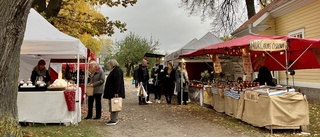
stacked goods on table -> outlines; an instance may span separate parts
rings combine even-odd
[[[189,86],[190,86],[198,88],[202,88],[205,83],[201,81],[193,80],[191,80]]]
[[[37,81],[35,85],[34,85],[30,79],[26,82],[23,80],[20,81],[18,85],[18,90],[21,91],[46,91],[47,89],[46,84],[42,81]]]
[[[258,87],[260,86],[259,82],[245,81],[229,81],[225,82],[223,81],[219,81],[217,82],[213,82],[211,85],[213,88],[225,90],[229,90],[238,91],[239,94],[241,92],[248,88]]]
[[[70,83],[64,79],[62,79],[62,74],[61,70],[58,74],[58,79],[55,80],[48,88],[48,90],[53,91],[60,91],[65,90],[65,89],[69,84],[70,86]]]
[[[222,81],[217,81],[219,82],[212,83],[211,86],[219,91],[221,91],[217,93],[222,96],[223,92],[227,91],[231,91],[238,92],[239,95],[241,93],[239,92],[244,92],[247,90],[249,90],[253,92],[257,92],[260,95],[280,95],[288,91],[290,91],[291,92],[295,90],[291,89],[287,90],[287,88],[288,87],[279,85],[275,86],[262,85],[261,86],[259,82],[245,81],[237,81],[239,82],[234,81],[230,81],[226,82]]]
[[[19,83],[19,87],[22,88],[35,88],[35,85],[33,85],[30,79],[26,82],[23,80],[22,79]]]
[[[48,88],[48,90],[55,91],[59,91],[63,90],[68,86],[68,82],[66,80],[62,79],[56,79]]]

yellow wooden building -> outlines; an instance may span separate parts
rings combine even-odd
[[[231,34],[234,36],[239,37],[250,34],[273,35],[286,35],[303,38],[315,38],[320,39],[320,0],[275,0],[267,6],[259,11],[258,13],[243,24]],[[320,69],[307,69],[303,70],[295,70],[296,73],[293,78],[290,75],[289,84],[300,88],[302,92],[307,94],[308,98],[313,101],[313,100],[320,101]],[[280,71],[275,73],[274,77],[278,79],[278,84],[285,84],[286,80],[285,71]]]

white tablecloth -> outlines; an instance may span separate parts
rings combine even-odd
[[[204,94],[203,96],[204,92],[203,94],[204,90],[203,87],[197,88],[199,87],[189,86],[189,92],[188,90],[190,100],[193,102],[194,102],[200,105],[200,106],[204,106]]]
[[[47,91],[43,92],[39,91],[33,92],[18,92],[18,97],[17,101],[18,109],[18,114],[19,122],[23,122],[46,123],[66,123],[71,122],[72,124],[76,124],[81,121],[81,103],[79,99],[79,95],[82,95],[77,93],[82,93],[80,88],[80,92],[77,92],[76,97],[78,96],[78,98],[76,98],[76,104],[75,111],[68,111],[63,91]]]

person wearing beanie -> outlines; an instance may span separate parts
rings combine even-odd
[[[37,66],[34,67],[31,75],[31,80],[33,84],[34,85],[35,85],[37,81],[44,81],[46,84],[46,86],[49,86],[51,78],[48,71],[45,67],[46,63],[42,58],[40,61],[39,59]]]

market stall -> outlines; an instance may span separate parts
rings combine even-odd
[[[189,85],[189,91],[188,96],[189,94],[189,99],[193,102],[200,105],[200,106],[204,106],[204,98],[203,93],[204,95],[203,85]]]
[[[23,41],[20,54],[20,69],[19,78],[23,83],[22,79],[26,81],[30,78],[32,70],[40,59],[46,60],[47,68],[49,68],[50,61],[64,59],[76,61],[77,65],[77,70],[79,70],[79,65],[80,61],[85,60],[88,51],[80,41],[80,40],[65,34],[61,32],[44,19],[42,16],[33,9],[31,9],[28,17],[24,40]],[[24,93],[19,92],[17,101],[18,105],[19,122],[30,122],[51,123],[70,122],[73,124],[78,124],[81,120],[81,106],[80,93],[81,91],[78,80],[76,85],[74,85],[74,90],[70,91],[70,93],[65,93],[64,89],[57,91],[40,91],[36,90],[37,86],[31,85],[20,87],[25,89],[28,88]],[[75,109],[74,111],[69,111],[65,109],[68,105],[67,103],[66,95],[72,93],[72,97],[74,100],[72,105]],[[77,78],[79,81],[79,71],[77,72]],[[31,92],[34,87],[35,92]],[[32,108],[32,111],[27,110]],[[60,116],[54,116],[58,114]]]
[[[289,91],[295,91],[288,84],[284,86],[274,87],[266,87],[250,81],[245,81],[246,83],[232,81],[234,82],[228,84],[220,82],[218,86],[213,86],[212,90],[213,96],[213,108],[219,112],[223,111],[227,114],[244,121],[255,126],[264,127],[271,129],[275,128],[282,129],[295,129],[309,124],[309,116],[308,103],[305,97],[300,93]],[[311,39],[304,39],[285,36],[272,36],[248,35],[243,37],[224,42],[206,47],[193,52],[182,55],[181,57],[187,57],[205,55],[210,55],[213,59],[215,69],[218,73],[222,72],[219,62],[219,56],[242,56],[243,62],[243,69],[245,74],[250,74],[265,65],[270,70],[286,70],[286,72],[295,69],[301,69],[320,68],[320,45],[319,40]],[[224,92],[224,96],[219,96],[219,86],[223,87]],[[223,104],[223,106],[219,106],[216,104]],[[224,87],[229,86],[228,89]]]
[[[269,96],[265,95],[255,96],[256,92],[249,90],[242,94],[244,94],[242,116],[241,120],[242,120],[255,126],[262,127],[270,127],[272,126],[281,128],[279,127],[287,128],[285,127],[294,128],[299,128],[305,125],[309,125],[309,116],[308,103],[304,95],[298,92],[285,92],[282,96],[273,95]]]
[[[74,124],[81,121],[81,111],[80,106],[75,106],[78,108],[71,108],[66,105],[66,104],[71,103],[68,105],[72,105],[71,102],[67,102],[65,98],[64,91],[47,91],[41,92],[37,91],[33,92],[32,91],[28,92],[18,92],[17,104],[18,108],[18,116],[19,122],[43,123],[60,123],[68,125],[70,123]],[[77,95],[76,95],[79,99],[81,94]],[[77,92],[74,91],[74,93],[81,93],[79,92],[81,91]]]

